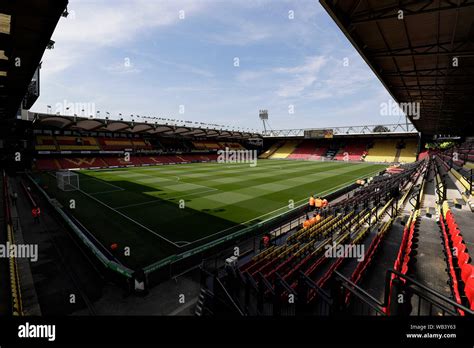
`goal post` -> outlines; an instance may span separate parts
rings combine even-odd
[[[62,190],[63,191],[70,191],[79,190],[79,177],[77,173],[70,171],[59,171],[61,172],[56,172],[56,179],[58,188]]]

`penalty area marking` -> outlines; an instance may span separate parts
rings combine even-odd
[[[80,192],[98,202],[113,211],[122,216],[133,223],[134,223],[139,226],[151,233],[171,244],[179,248],[180,246],[156,232],[147,227],[133,219],[110,206],[93,196],[81,190],[77,190]]]
[[[126,219],[139,226],[149,232],[164,240],[169,243],[178,248],[180,248],[180,246],[179,246],[170,240],[158,233],[154,231],[133,219],[117,210],[88,193],[80,189],[76,191],[78,191],[106,207],[120,215]],[[55,175],[50,174],[54,179]]]
[[[87,177],[79,181],[83,182],[82,181],[94,180],[102,184],[108,185],[113,187],[117,189],[117,191],[124,191],[125,189],[123,188],[110,183],[107,181],[98,179],[92,176],[85,174],[81,174],[83,175],[87,175]]]
[[[100,191],[99,192],[89,193],[89,194],[93,195],[104,194],[116,192],[120,192],[125,190],[124,189],[120,190],[116,190],[118,189],[114,190]]]

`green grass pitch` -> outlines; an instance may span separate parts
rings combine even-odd
[[[75,199],[76,207],[71,212],[105,247],[117,242],[120,248],[128,246],[132,252],[130,256],[117,255],[125,265],[133,268],[146,266],[165,257],[204,243],[288,211],[291,200],[295,206],[306,203],[310,194],[323,195],[353,183],[357,179],[371,175],[381,170],[386,166],[366,163],[321,162],[285,160],[259,160],[257,166],[252,167],[248,164],[203,163],[80,171],[80,191],[64,192],[57,189],[55,176],[45,173],[41,175],[41,184],[47,187],[48,193],[68,208],[70,199]]]

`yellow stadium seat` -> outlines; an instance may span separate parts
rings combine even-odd
[[[380,140],[376,140],[373,147],[368,150],[368,153],[364,160],[367,162],[394,162],[397,152],[396,146],[398,142],[397,140],[385,139]]]
[[[299,143],[301,141],[286,141],[283,145],[274,152],[270,157],[272,159],[281,159],[286,158],[292,153]]]
[[[406,163],[415,162],[416,160],[418,145],[416,141],[407,141],[406,144],[405,148],[401,149],[400,155],[398,161],[401,162]]]

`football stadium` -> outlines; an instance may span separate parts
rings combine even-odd
[[[61,22],[82,20],[73,0],[30,0],[27,6],[9,0],[0,4],[0,148],[2,199],[0,238],[0,314],[5,317],[119,315],[167,315],[221,317],[313,316],[473,317],[474,311],[474,118],[472,104],[474,97],[474,1],[328,0],[308,1],[308,5],[318,9],[342,44],[347,46],[402,113],[397,122],[387,122],[383,116],[375,115],[376,123],[363,120],[346,108],[342,112],[352,119],[351,126],[342,126],[338,115],[320,114],[299,124],[298,117],[290,120],[291,127],[271,127],[279,122],[272,111],[278,102],[270,98],[265,106],[253,109],[252,122],[241,121],[242,127],[221,125],[233,118],[206,122],[206,105],[191,117],[181,112],[163,118],[158,100],[147,115],[124,115],[70,104],[57,111],[49,104],[37,109],[42,96],[53,85],[56,94],[72,91],[48,73],[40,77],[50,53],[69,42],[61,36]],[[309,69],[275,68],[272,73],[295,75],[299,83]],[[96,100],[123,103],[123,97],[108,97],[106,89]],[[319,96],[310,101],[315,105],[328,98]],[[105,52],[117,49],[107,41]],[[348,82],[335,75],[338,86]],[[87,88],[73,90],[87,96]],[[83,70],[83,75],[92,78],[94,73]],[[179,70],[190,67],[176,63]],[[66,97],[54,95],[60,103]],[[310,48],[318,42],[305,42]]]

